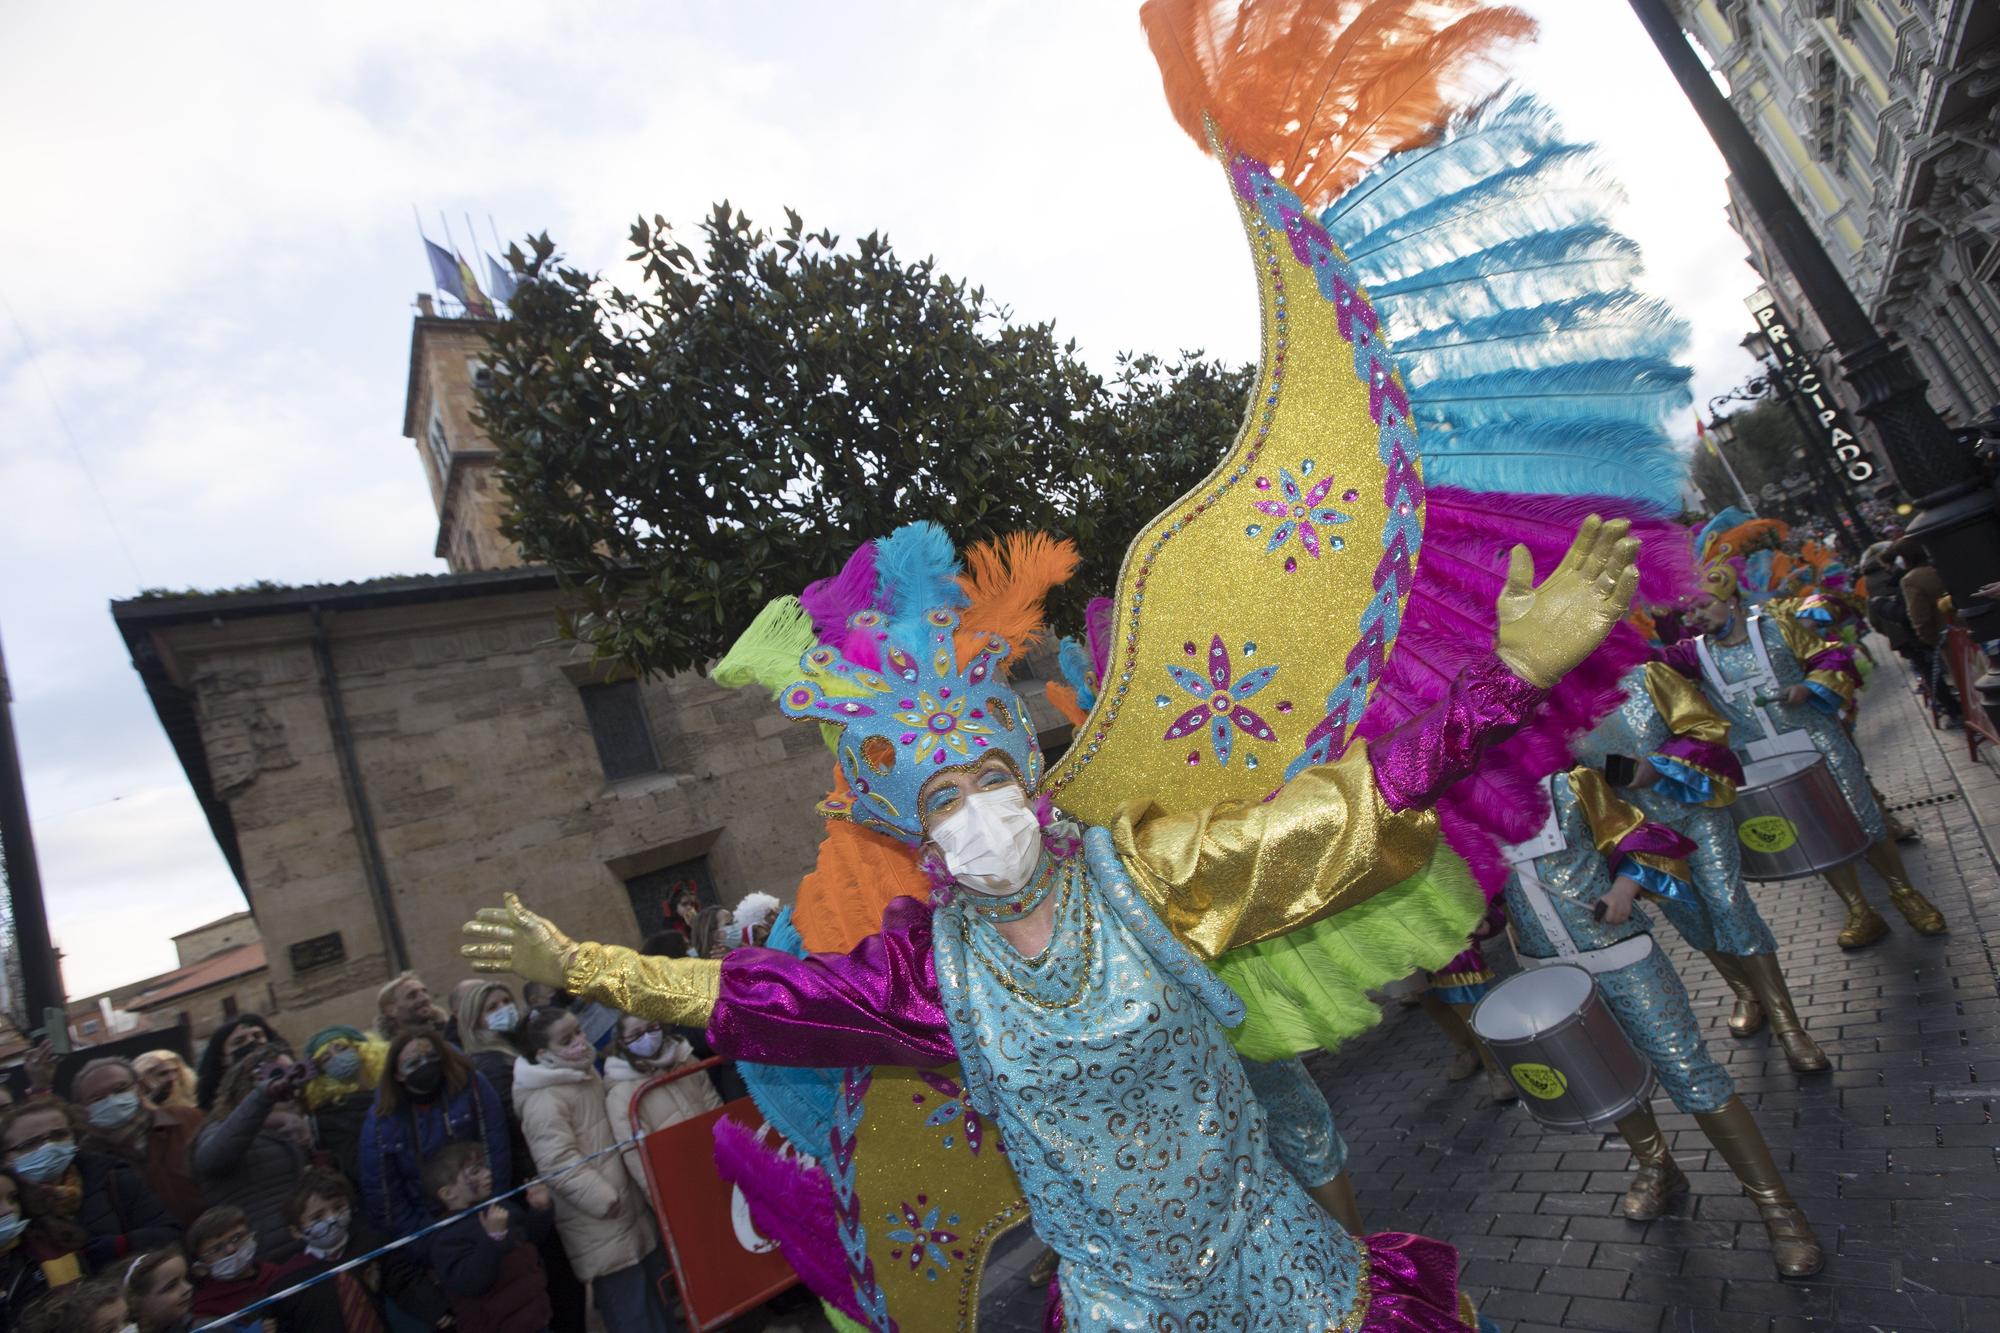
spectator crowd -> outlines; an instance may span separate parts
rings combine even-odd
[[[691,1072],[639,1094],[649,1079],[708,1057],[700,1032],[670,1029],[530,984],[519,990],[487,978],[459,982],[441,1004],[420,975],[406,972],[381,987],[374,1016],[291,1040],[262,1015],[240,1013],[211,1035],[193,1067],[171,1050],[83,1061],[59,1091],[46,1047],[29,1057],[27,1095],[0,1109],[0,1328],[37,1333],[180,1333],[211,1326],[265,1333],[420,1333],[461,1328],[478,1333],[580,1333],[593,1303],[604,1327],[660,1333],[681,1328],[635,1137],[720,1105],[733,1080],[726,1066]],[[733,913],[686,897],[675,904],[679,928],[647,940],[647,953],[716,957],[767,932],[778,903],[764,896]]]

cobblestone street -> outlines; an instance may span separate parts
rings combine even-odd
[[[1902,849],[1914,879],[1949,918],[1949,937],[1919,938],[1890,909],[1882,883],[1863,867],[1863,887],[1893,926],[1889,940],[1849,955],[1834,943],[1843,917],[1838,899],[1817,880],[1756,887],[1756,898],[1775,932],[1803,1019],[1835,1064],[1832,1073],[1794,1076],[1767,1032],[1740,1042],[1728,1033],[1729,989],[1656,915],[1656,931],[1684,975],[1712,1047],[1726,1063],[1829,1252],[1825,1272],[1807,1283],[1776,1280],[1756,1213],[1689,1117],[1655,1101],[1694,1191],[1668,1218],[1635,1225],[1612,1211],[1634,1165],[1617,1137],[1546,1133],[1519,1107],[1495,1108],[1481,1078],[1445,1083],[1449,1046],[1420,1011],[1391,1007],[1380,1029],[1311,1064],[1352,1147],[1352,1165],[1368,1228],[1422,1231],[1460,1246],[1466,1287],[1509,1333],[1562,1329],[1649,1333],[1786,1333],[1837,1326],[1883,1330],[2000,1330],[2000,1124],[2000,1009],[1993,944],[2000,927],[2000,878],[1990,840],[2000,833],[2000,778],[1967,757],[1962,732],[1932,732],[1898,664],[1880,667],[1864,698],[1858,737],[1879,789],[1922,839]]]

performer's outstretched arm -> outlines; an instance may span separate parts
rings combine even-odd
[[[1131,803],[1112,823],[1113,836],[1140,889],[1171,930],[1204,959],[1294,930],[1365,900],[1420,871],[1433,855],[1436,838],[1434,804],[1451,784],[1472,771],[1484,747],[1512,733],[1560,678],[1592,652],[1628,609],[1635,583],[1637,544],[1623,521],[1604,523],[1587,519],[1571,549],[1548,579],[1536,587],[1529,553],[1517,546],[1499,602],[1499,630],[1494,657],[1463,669],[1445,698],[1369,745],[1355,744],[1337,761],[1300,773],[1270,800],[1223,803],[1208,810],[1168,815],[1144,801]]]

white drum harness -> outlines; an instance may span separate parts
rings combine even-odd
[[[1761,611],[1753,609],[1747,615],[1748,638],[1754,652],[1758,671],[1741,682],[1730,684],[1724,678],[1715,659],[1706,634],[1694,640],[1704,679],[1715,693],[1736,703],[1759,721],[1764,735],[1748,739],[1739,747],[1744,757],[1753,762],[1789,754],[1811,752],[1817,749],[1811,735],[1802,729],[1778,730],[1767,707],[1756,703],[1756,695],[1775,696],[1780,687],[1760,625]]]
[[[1626,967],[1649,956],[1654,946],[1650,933],[1644,932],[1604,948],[1581,950],[1568,931],[1534,865],[1538,857],[1568,849],[1554,801],[1553,778],[1546,778],[1543,785],[1551,800],[1551,812],[1541,831],[1529,840],[1509,847],[1504,854],[1521,882],[1522,896],[1557,953],[1552,958],[1533,958],[1516,951],[1524,967],[1531,968],[1567,963],[1584,969],[1594,975]]]

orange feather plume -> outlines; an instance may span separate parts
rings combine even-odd
[[[1082,727],[1088,716],[1088,711],[1081,706],[1074,688],[1064,683],[1051,681],[1045,685],[1045,695],[1048,701],[1066,721],[1074,727]]]
[[[794,924],[809,952],[847,952],[880,930],[882,914],[893,898],[905,896],[928,902],[931,887],[912,847],[843,819],[828,820],[814,869],[801,880],[792,910]],[[842,775],[836,766],[833,796],[852,798]]]
[[[989,635],[998,634],[1009,643],[1015,661],[1036,642],[1045,627],[1043,605],[1048,592],[1073,576],[1080,557],[1073,543],[1038,533],[1012,533],[995,541],[976,544],[965,553],[966,571],[959,581],[970,603],[961,613],[962,628],[954,641],[961,661],[980,650]]]
[[[1536,23],[1520,10],[1468,0],[1147,0],[1140,10],[1172,110],[1183,129],[1206,149],[1209,122],[1230,146],[1264,163],[1312,208],[1324,207],[1390,153],[1424,143],[1487,91],[1487,67],[1503,46],[1535,35]]]

